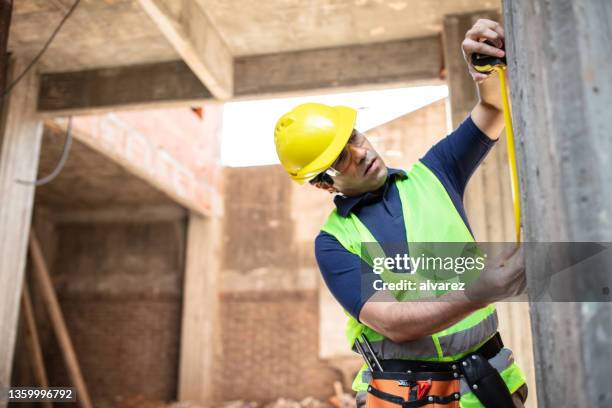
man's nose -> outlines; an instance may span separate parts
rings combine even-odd
[[[366,158],[367,154],[367,149],[361,147],[350,145],[349,146],[350,150],[351,148],[351,156],[356,164],[360,164]]]

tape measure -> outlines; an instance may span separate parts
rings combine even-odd
[[[471,58],[472,66],[479,72],[489,74],[493,72],[497,72],[499,76],[503,107],[503,112],[506,134],[506,139],[508,151],[508,162],[510,170],[511,186],[514,214],[514,219],[516,234],[516,241],[521,242],[521,214],[517,167],[516,160],[514,137],[509,99],[507,89],[506,66],[506,58],[495,57],[474,53]],[[494,45],[488,42],[487,42],[488,45]]]

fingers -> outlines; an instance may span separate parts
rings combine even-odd
[[[500,49],[485,43],[470,38],[466,38],[463,42],[463,48],[467,54],[471,54],[476,53],[498,57],[502,58],[505,54],[504,51]]]
[[[498,259],[500,259],[501,263],[501,266],[508,261],[518,252],[521,247],[517,244],[513,244],[509,247],[505,248],[504,249],[501,255]]]
[[[503,36],[502,36],[491,28],[483,27],[477,27],[479,28],[474,27],[466,33],[466,37],[470,39],[475,41],[488,40],[492,42],[497,47],[501,47],[503,43]]]
[[[488,78],[488,75],[476,72],[475,72],[471,74],[473,78],[477,83],[481,83]]]
[[[479,19],[474,25],[468,32],[466,36],[470,38],[478,41],[483,37],[487,38],[484,33],[490,30],[496,33],[498,38],[502,40],[504,39],[504,32],[503,28],[499,23],[492,20],[486,19]],[[493,39],[492,37],[488,39]]]
[[[516,248],[519,248],[506,260],[506,265],[512,268],[517,273],[524,272],[525,268],[524,255],[524,251],[522,246],[517,245]]]

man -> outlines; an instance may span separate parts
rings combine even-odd
[[[449,292],[432,301],[398,302],[387,293],[376,293],[364,285],[363,265],[372,273],[372,259],[365,256],[361,243],[374,242],[389,257],[398,254],[409,254],[418,242],[474,242],[462,201],[467,181],[495,142],[504,126],[498,76],[478,73],[470,63],[473,52],[503,58],[504,29],[495,21],[479,20],[466,34],[462,47],[469,71],[478,88],[479,101],[464,122],[452,133],[433,147],[409,172],[387,168],[364,134],[354,129],[356,112],[350,108],[309,103],[299,106],[279,119],[275,129],[275,142],[281,163],[292,179],[299,183],[307,181],[318,188],[336,194],[334,201],[336,206],[315,241],[316,257],[323,277],[331,292],[349,315],[347,334],[351,348],[359,347],[365,334],[385,372],[422,373],[436,377],[431,371],[448,372],[449,378],[457,378],[448,389],[420,381],[403,383],[411,393],[400,399],[406,401],[427,398],[442,405],[448,404],[465,407],[492,406],[498,407],[523,406],[527,392],[523,375],[497,333],[497,316],[491,303],[520,293],[525,284],[522,252],[515,249],[488,263],[469,293]],[[365,365],[354,381],[358,403],[374,407],[382,401],[393,401],[394,396],[376,391],[376,368],[366,369]],[[468,371],[478,361],[478,376]],[[390,250],[384,243],[402,243]],[[370,272],[365,280],[369,283],[374,275]]]

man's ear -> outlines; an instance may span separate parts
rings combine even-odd
[[[321,181],[318,182],[313,185],[317,188],[325,190],[329,192],[330,193],[335,193],[339,191],[334,187],[335,186],[329,184],[329,183]]]

